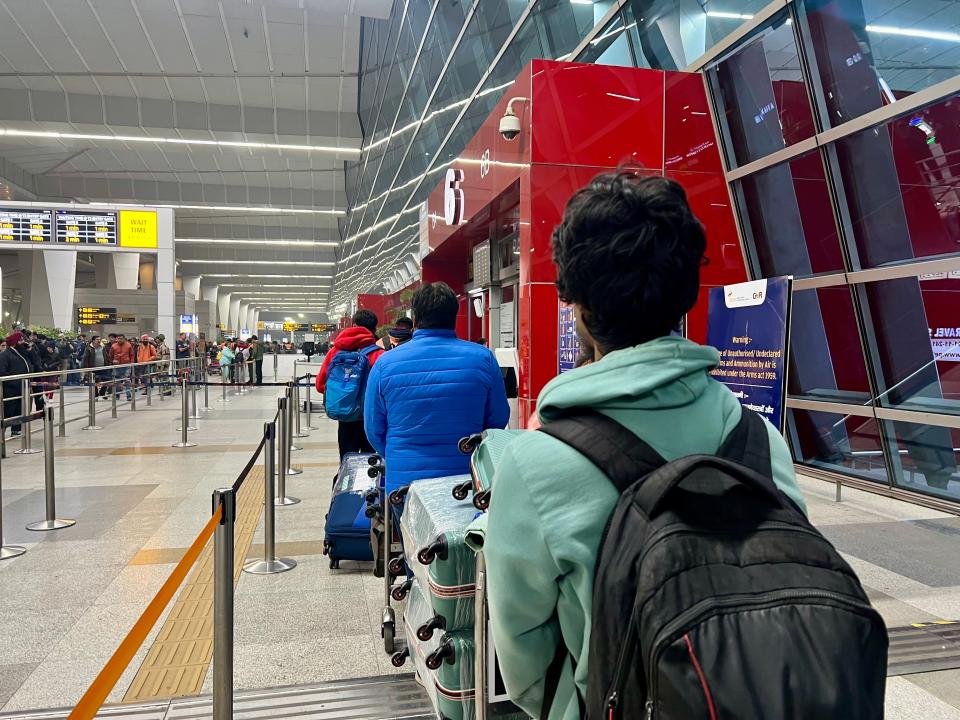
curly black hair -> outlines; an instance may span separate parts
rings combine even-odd
[[[553,257],[558,276],[556,284],[561,300],[579,305],[584,311],[581,318],[597,343],[605,352],[633,346],[670,334],[698,299],[699,270],[707,247],[704,229],[689,207],[685,191],[677,182],[660,176],[642,176],[638,170],[623,169],[613,174],[602,174],[572,196],[553,235]]]
[[[352,317],[352,321],[353,325],[363,327],[375,333],[379,322],[376,314],[368,309],[360,309],[355,312]]]

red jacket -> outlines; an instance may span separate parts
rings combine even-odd
[[[128,341],[124,341],[123,343],[117,342],[112,345],[110,351],[110,361],[114,364],[132,364],[134,361],[134,352],[132,344]]]
[[[319,373],[316,378],[316,387],[319,392],[324,392],[327,379],[329,363],[339,350],[357,351],[376,343],[376,338],[372,332],[362,326],[352,326],[341,331],[337,336],[330,351],[326,354]],[[376,360],[385,351],[378,348],[367,356],[372,367]]]

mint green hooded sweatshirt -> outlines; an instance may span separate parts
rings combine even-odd
[[[540,718],[546,672],[555,656],[557,643],[563,641],[576,663],[576,685],[585,698],[587,687],[589,638],[594,571],[601,533],[618,497],[616,489],[594,464],[563,443],[539,431],[518,434],[505,450],[494,477],[491,507],[477,531],[486,519],[484,553],[487,566],[491,625],[505,682],[511,698],[532,717]],[[694,453],[715,453],[740,418],[740,404],[730,391],[706,373],[719,362],[717,350],[679,338],[667,337],[611,353],[597,362],[563,374],[546,385],[539,397],[538,412],[544,424],[569,407],[590,407],[608,415],[643,438],[668,461]],[[773,474],[776,484],[804,510],[805,506],[797,485],[789,449],[780,434],[768,424]],[[579,718],[572,665],[567,660],[551,709],[549,720],[574,720]]]

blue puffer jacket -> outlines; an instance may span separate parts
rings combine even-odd
[[[457,339],[453,330],[416,330],[412,340],[383,354],[371,370],[365,394],[364,421],[367,436],[373,446],[386,460],[388,489],[392,490],[415,480],[467,473],[469,469],[469,458],[458,450],[457,443],[460,438],[485,429],[505,427],[509,419],[509,409],[501,373],[492,352],[480,345]]]

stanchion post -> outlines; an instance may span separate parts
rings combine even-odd
[[[191,416],[190,414],[191,419],[200,419],[199,411],[197,403],[197,385],[192,383],[190,386],[190,390],[192,409]]]
[[[306,430],[316,430],[319,428],[312,426],[312,408],[311,389],[314,376],[310,374],[307,375],[306,394],[305,392],[306,397],[305,401],[306,407]]]
[[[286,558],[277,558],[275,554],[275,515],[274,496],[275,490],[274,461],[276,425],[272,422],[266,422],[264,426],[264,474],[265,478],[264,487],[264,556],[263,560],[252,561],[244,566],[244,571],[253,574],[276,574],[290,570],[296,566],[296,562],[292,559]]]
[[[30,383],[29,379],[23,379],[22,384],[22,396],[27,399],[21,402],[21,415],[27,418],[21,425],[21,449],[14,451],[14,454],[35,454],[42,451],[38,448],[32,448],[32,439],[31,422],[29,418],[32,413],[33,399],[30,390]]]
[[[136,400],[138,392],[138,389],[135,377],[136,368],[131,368],[130,372],[131,372],[130,382],[131,394],[130,406],[131,412],[136,412]]]
[[[276,443],[276,447],[270,447],[270,453],[277,458],[278,471],[277,494],[274,505],[280,506],[293,505],[299,503],[300,499],[286,494],[286,478],[289,474],[289,456],[286,451],[288,441],[287,437],[288,433],[287,397],[280,397],[278,401],[278,414],[279,422]]]
[[[117,381],[115,376],[111,386],[112,390],[111,397],[111,414],[112,418],[118,418],[117,409],[118,394],[117,389]]]
[[[27,551],[23,546],[8,545],[4,545],[3,540],[2,495],[2,464],[0,464],[0,560],[10,559],[22,555]],[[0,432],[5,430],[0,423]]]
[[[277,380],[278,374],[278,354],[275,346],[273,354],[273,372],[274,382],[278,381]]]
[[[287,383],[286,398],[287,402],[286,409],[286,437],[285,450],[287,454],[287,475],[298,475],[302,473],[302,469],[293,467],[291,457],[292,450],[302,450],[293,444],[293,433],[294,425],[293,416],[294,412],[293,401],[293,392],[292,383]]]
[[[836,481],[835,496],[835,502],[839,503],[842,502],[842,483],[839,479]]]
[[[220,508],[223,512],[214,534],[214,581],[213,720],[233,720],[233,672],[234,580],[234,530],[236,514],[236,498],[233,488],[224,488],[213,491],[213,512]]]
[[[189,395],[187,387],[187,381],[185,377],[182,381],[181,418],[181,427],[179,429],[181,433],[181,438],[180,442],[173,444],[173,447],[180,448],[184,448],[195,447],[197,443],[193,443],[188,440],[188,431],[196,429],[189,426],[189,411],[188,407],[189,401]]]
[[[207,356],[205,353],[202,357],[202,376],[204,392],[204,405],[203,410],[207,411],[211,410],[209,399],[209,380],[207,360]]]
[[[4,423],[4,404],[1,397],[0,400],[0,459],[7,459],[6,442],[6,427]]]
[[[97,389],[95,376],[91,375],[88,390],[88,425],[82,428],[84,430],[102,430],[101,426],[96,425],[96,395]]]
[[[45,504],[46,516],[44,520],[26,525],[26,529],[33,531],[47,531],[61,529],[75,525],[76,521],[72,519],[58,519],[56,513],[55,463],[54,444],[54,413],[52,405],[44,408],[44,428]]]
[[[309,437],[309,433],[303,431],[301,424],[301,413],[300,390],[300,378],[295,378],[293,389],[294,395],[295,411],[294,409],[295,419],[295,429],[294,438],[302,438]]]
[[[61,380],[59,387],[59,392],[58,433],[59,437],[66,437],[66,426],[65,403],[65,393],[64,384]]]

